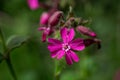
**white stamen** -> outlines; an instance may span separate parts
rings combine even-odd
[[[70,45],[69,47],[68,43],[64,43],[63,45],[62,43],[62,48],[66,53],[69,49],[70,51]]]

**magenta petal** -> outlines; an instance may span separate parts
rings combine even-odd
[[[91,32],[88,34],[92,37],[96,37],[97,36],[95,32]]]
[[[72,40],[74,38],[75,34],[74,29],[72,28],[69,30],[68,37],[69,35],[68,42]]]
[[[38,30],[41,31],[46,29],[46,27],[39,27]]]
[[[63,40],[63,42],[67,42],[67,35],[68,37],[67,32],[67,27],[66,29],[65,27],[61,29],[60,33]]]
[[[39,8],[39,0],[28,0],[28,3],[29,7],[33,10],[37,10],[35,9]]]
[[[85,47],[83,40],[84,39],[79,38],[77,39],[76,39],[70,42],[70,45],[73,50],[77,50],[80,51],[84,49]]]
[[[65,54],[66,53],[62,50],[61,49],[58,53],[57,58],[58,60],[62,58]]]
[[[76,54],[76,53],[70,50],[70,54],[72,59],[76,62],[80,61],[79,60],[79,58]]]
[[[51,57],[54,58],[58,55],[59,50],[52,52],[51,53]]]
[[[48,42],[54,44],[62,44],[62,42],[56,39],[50,38],[48,38]]]
[[[72,65],[73,63],[72,59],[71,58],[70,53],[66,53],[65,57],[66,59],[67,64]]]
[[[60,45],[49,44],[48,46],[48,50],[51,52],[54,52],[59,50],[62,49],[62,46]]]
[[[40,24],[46,25],[48,22],[49,17],[49,13],[46,12],[42,13],[42,14],[40,18]]]
[[[81,51],[85,49],[85,45],[84,44],[80,44],[76,46],[74,46],[70,47],[74,50],[76,50]]]
[[[43,31],[42,38],[42,42],[45,42],[46,41],[46,37],[48,35],[44,32]]]

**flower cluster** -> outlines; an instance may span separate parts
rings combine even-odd
[[[101,47],[100,42],[101,42],[97,37],[96,33],[91,30],[90,28],[83,26],[87,21],[80,18],[77,18],[72,15],[71,8],[70,10],[67,16],[68,17],[64,17],[64,16],[63,12],[58,9],[59,0],[54,0],[53,5],[47,5],[38,1],[39,0],[28,0],[29,7],[33,10],[40,8],[50,9],[49,10],[48,12],[43,12],[41,16],[40,17],[40,27],[37,29],[40,31],[42,31],[42,39],[41,37],[42,42],[48,42],[48,50],[50,51],[52,59],[53,58],[55,58],[59,60],[63,58],[65,55],[66,63],[70,65],[74,63],[72,62],[77,62],[79,61],[79,57],[78,56],[75,52],[77,51],[81,51],[85,49],[87,47],[95,43],[98,45],[98,49],[99,48]],[[78,32],[88,37],[89,38],[74,38],[76,32]],[[56,36],[57,34],[57,38]],[[61,36],[58,36],[59,35]]]
[[[42,42],[43,41],[47,41],[48,43],[48,50],[50,51],[52,59],[53,58],[55,58],[59,60],[65,56],[66,62],[70,65],[74,63],[72,62],[77,62],[79,61],[79,57],[78,56],[75,52],[76,51],[81,51],[85,49],[87,47],[94,43],[97,43],[99,46],[100,49],[100,40],[96,38],[97,36],[95,32],[94,32],[90,29],[86,27],[81,24],[77,24],[78,22],[78,20],[74,17],[69,17],[68,19],[64,20],[64,16],[62,11],[55,11],[51,16],[47,17],[46,13],[43,15],[42,13],[40,21],[42,24],[42,22],[46,24],[47,24],[47,25],[46,29],[45,27],[39,27],[39,30],[43,30]],[[76,32],[80,32],[80,33],[89,37],[90,38],[85,39],[83,38],[79,38],[75,39],[75,34]],[[55,32],[59,32],[60,36],[60,37],[55,38],[54,36],[57,35],[59,34]],[[54,34],[52,37],[51,39],[51,36],[49,35],[53,35],[51,33],[55,33]],[[49,36],[50,36],[50,37],[46,37],[46,35]],[[74,24],[76,25],[73,25]]]
[[[43,13],[40,18],[40,23],[41,25],[38,30],[43,31],[42,37],[42,41],[45,42],[46,41],[46,37],[50,35],[55,31],[55,27],[58,23],[63,13],[61,11],[57,11],[52,14],[54,15],[50,15],[49,13]]]
[[[53,4],[51,5],[46,4],[41,2],[38,0],[28,0],[28,5],[31,10],[35,10],[39,8],[41,8],[49,10],[50,11],[45,12],[44,11],[40,17],[40,27],[37,29],[40,31],[42,31],[42,41],[45,42],[46,41],[46,37],[50,35],[54,32],[54,25],[55,27],[58,23],[63,13],[60,11],[58,11],[58,7],[60,0],[54,0]]]

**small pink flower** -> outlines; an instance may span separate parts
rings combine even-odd
[[[83,26],[79,26],[75,29],[77,29],[77,31],[85,35],[93,37],[96,37],[96,33],[92,31],[88,28]]]
[[[31,10],[35,10],[39,8],[39,0],[28,0],[28,4]]]
[[[47,37],[48,36],[52,34],[53,33],[53,29],[50,27],[39,27],[38,29],[39,31],[43,31],[42,36],[42,42],[45,42]]]
[[[72,27],[69,31],[67,28],[62,28],[60,32],[61,36],[63,41],[57,40],[58,39],[48,38],[48,42],[49,42],[48,48],[51,53],[51,57],[53,58],[57,58],[58,60],[62,58],[64,56],[65,56],[67,64],[71,65],[72,63],[73,65],[73,61],[76,62],[80,61],[79,60],[79,58],[74,51],[74,50],[81,51],[85,48],[85,46],[83,42],[83,39],[80,38],[76,39],[73,40],[73,39],[75,35],[74,29]]]
[[[47,25],[49,17],[49,13],[46,12],[42,13],[42,14],[40,18],[40,24],[45,25]]]

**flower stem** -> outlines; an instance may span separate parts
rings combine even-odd
[[[15,71],[11,62],[10,56],[9,53],[6,59],[6,62],[10,71],[11,74],[14,80],[17,80],[17,75],[16,77]]]
[[[3,32],[0,26],[0,36],[2,43],[3,48],[3,52],[5,52],[7,48],[6,47],[4,36]]]
[[[13,67],[11,62],[10,55],[9,53],[11,53],[7,51],[7,50],[6,44],[5,41],[3,32],[0,26],[0,38],[2,42],[3,49],[3,53],[5,53],[4,56],[5,58],[3,59],[5,59],[9,69],[11,73],[11,75],[12,75],[14,80],[17,80],[17,78]]]
[[[59,69],[59,65],[58,61],[55,60],[55,72],[54,76],[55,80],[60,80],[60,73],[61,71]]]
[[[59,75],[55,75],[55,80],[60,80],[60,76]]]

